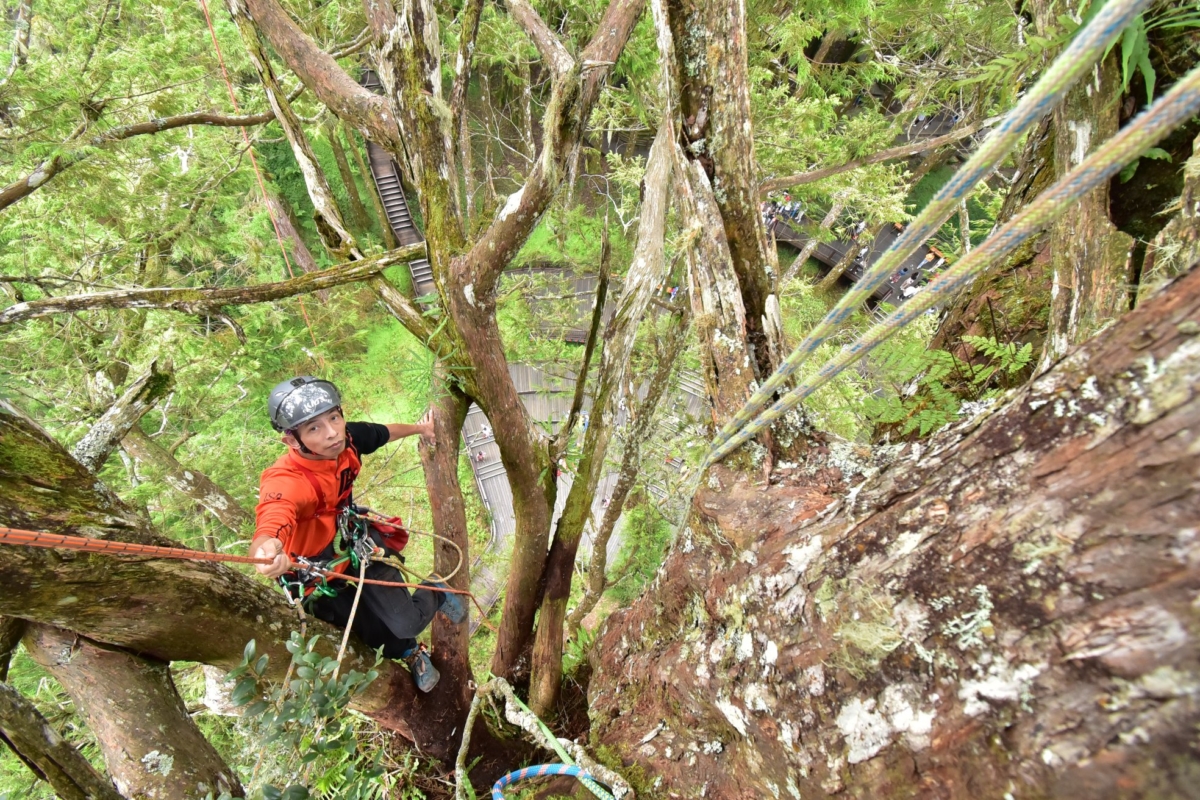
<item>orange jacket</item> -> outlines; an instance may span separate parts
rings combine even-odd
[[[353,484],[362,464],[352,443],[338,457],[336,461],[303,459],[291,450],[263,472],[260,484],[260,500],[256,508],[256,525],[255,538],[268,537],[280,539],[286,552],[292,557],[317,557],[335,538],[338,507],[348,501]]]

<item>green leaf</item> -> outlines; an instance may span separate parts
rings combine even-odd
[[[1135,174],[1140,163],[1140,159],[1136,159],[1123,168],[1118,175],[1118,179],[1120,183],[1127,183]]]
[[[1172,161],[1171,154],[1161,148],[1153,147],[1143,153],[1142,157],[1146,158],[1150,158],[1158,160]]]
[[[235,688],[231,694],[231,700],[236,706],[240,706],[244,705],[257,695],[258,691],[257,681],[252,678],[244,678],[238,682]]]
[[[281,800],[307,800],[310,796],[308,789],[301,785],[291,785],[281,794]]]
[[[253,670],[255,674],[262,676],[266,671],[269,661],[269,654],[264,654],[259,657],[254,666]]]

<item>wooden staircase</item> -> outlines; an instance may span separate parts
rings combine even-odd
[[[367,147],[369,166],[389,224],[399,245],[417,244],[424,241],[422,234],[415,224],[404,191],[403,183],[398,165],[383,148],[368,140]],[[428,259],[420,259],[409,263],[415,296],[419,297],[436,293],[436,288]],[[364,87],[378,93],[382,88],[377,75],[373,70],[365,70],[361,82]]]

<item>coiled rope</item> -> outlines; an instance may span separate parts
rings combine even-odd
[[[503,789],[510,784],[526,779],[558,775],[577,777],[581,780],[592,780],[591,776],[577,766],[562,764],[545,764],[536,766],[532,766],[511,772],[503,776],[492,787],[492,800],[505,800]]]
[[[823,366],[815,375],[797,386],[713,452],[714,462],[761,431],[914,319],[966,286],[1025,241],[1061,217],[1072,203],[1111,178],[1124,166],[1167,135],[1200,109],[1200,67],[1196,67],[1175,84],[1172,89],[1094,153],[1039,196],[1016,217],[949,269],[931,281],[925,289],[912,297]]]
[[[700,471],[725,456],[749,437],[740,434],[806,359],[829,338],[920,245],[931,237],[975,186],[994,170],[1028,130],[1057,105],[1067,90],[1105,54],[1107,46],[1148,4],[1150,0],[1110,0],[1076,36],[1017,105],[992,132],[971,157],[942,188],[892,245],[826,315],[768,380],[759,388],[717,435]]]

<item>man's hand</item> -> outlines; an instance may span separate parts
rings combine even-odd
[[[435,425],[432,410],[428,410],[425,414],[415,426],[418,430],[424,444],[431,446],[435,444]]]
[[[252,553],[253,558],[273,559],[270,564],[256,564],[255,568],[261,574],[273,579],[280,576],[294,568],[294,564],[285,552],[281,540],[273,538],[265,538]]]

